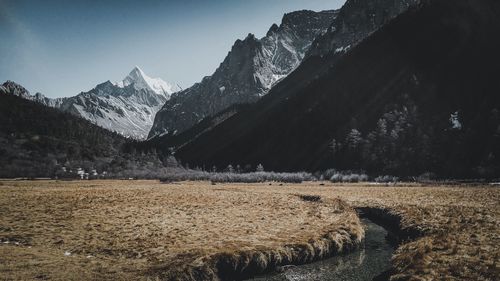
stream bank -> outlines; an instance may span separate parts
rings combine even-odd
[[[364,244],[357,250],[312,263],[296,266],[287,266],[279,267],[273,272],[247,280],[262,281],[279,281],[292,280],[296,281],[305,280],[331,281],[336,280],[359,281],[380,280],[386,279],[391,268],[391,258],[396,246],[391,240],[385,239],[389,236],[389,231],[383,227],[369,219],[365,217],[361,218],[366,230]]]

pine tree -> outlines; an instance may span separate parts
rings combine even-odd
[[[258,164],[256,168],[256,171],[259,172],[263,172],[264,170],[264,168],[262,164]]]

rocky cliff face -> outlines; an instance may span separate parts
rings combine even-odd
[[[280,25],[273,24],[264,38],[258,39],[250,33],[244,40],[237,40],[225,59],[212,76],[206,77],[200,82],[190,88],[175,94],[171,98],[158,113],[149,135],[151,137],[162,134],[176,134],[189,128],[204,118],[215,114],[234,104],[238,104],[254,102],[264,95],[278,81],[294,70],[301,62],[314,39],[329,27],[337,14],[336,11],[315,12],[311,11],[299,11],[285,14]]]
[[[57,98],[53,99],[45,97],[43,94],[37,92],[35,95],[31,95],[29,91],[22,86],[12,81],[8,80],[0,86],[0,93],[7,94],[11,94],[28,100],[35,101],[44,105],[52,107],[58,107],[61,105],[65,98]]]
[[[29,93],[29,91],[22,86],[12,81],[8,80],[0,86],[0,93],[6,94],[10,94],[23,98],[27,99],[31,99],[32,97]]]
[[[342,53],[348,50],[395,17],[405,11],[411,6],[419,2],[419,0],[348,0],[339,11],[338,15],[325,33],[316,38],[307,54],[307,57],[315,55],[323,56],[332,52]]]

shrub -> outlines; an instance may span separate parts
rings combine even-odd
[[[368,175],[367,175],[363,173],[343,172],[336,172],[330,177],[330,181],[335,183],[342,182],[347,182],[351,183],[368,181]]]
[[[161,176],[160,181],[165,182],[191,181],[206,181],[210,180],[210,177],[211,173],[203,171],[186,170],[184,171],[167,173],[162,178]]]
[[[326,170],[326,171],[322,173],[323,179],[331,179],[334,175],[338,173],[335,169],[330,169]]]
[[[431,172],[427,172],[418,176],[416,179],[417,182],[427,182],[436,180],[437,178],[435,174]]]
[[[274,181],[274,182],[295,183],[299,183],[306,181],[313,180],[314,178],[311,174],[303,172],[295,173],[286,173],[264,172],[236,173],[232,172],[218,173],[214,173],[195,171],[190,170],[183,173],[173,173],[161,178],[162,182],[184,181],[188,180],[197,181],[206,181],[208,180],[214,183],[256,183]]]
[[[258,164],[256,168],[256,172],[264,172],[264,168],[262,164]]]
[[[384,176],[379,176],[375,178],[375,182],[380,183],[395,183],[400,180],[399,179],[399,178],[395,176],[386,175]]]

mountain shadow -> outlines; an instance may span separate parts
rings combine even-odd
[[[432,0],[424,1],[391,21],[340,58],[332,53],[326,56],[310,56],[298,69],[277,85],[263,98],[177,150],[175,155],[185,163],[199,166],[256,165],[261,162],[267,169],[286,171],[327,169],[364,169],[371,173],[386,173],[409,176],[429,172],[445,177],[495,177],[500,171],[500,85],[497,78],[500,61],[500,2],[493,0]]]

